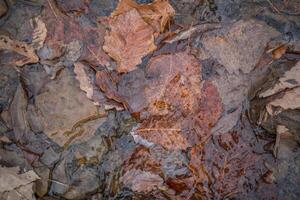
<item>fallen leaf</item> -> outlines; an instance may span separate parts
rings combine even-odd
[[[38,17],[34,18],[30,21],[32,27],[34,27],[32,35],[32,41],[31,45],[34,49],[38,50],[43,47],[45,39],[46,39],[47,35],[47,31],[45,23]]]
[[[145,73],[141,70],[136,70],[122,75],[116,83],[109,79],[105,72],[98,72],[97,80],[98,84],[108,97],[123,103],[128,108],[131,113],[140,113],[142,122],[137,129],[133,130],[133,134],[136,140],[146,144],[159,144],[168,149],[185,149],[194,144],[204,142],[210,135],[210,130],[214,125],[220,116],[222,109],[221,99],[215,86],[209,82],[205,82],[201,91],[201,68],[196,58],[186,51],[174,54],[157,56],[150,59],[145,69]]]
[[[105,94],[109,99],[112,99],[120,103],[124,103],[124,101],[122,97],[118,94],[117,87],[117,82],[112,78],[111,73],[104,70],[100,71],[99,70],[96,74],[96,81],[98,86]]]
[[[105,101],[105,97],[104,95],[95,84],[95,74],[91,68],[79,62],[75,62],[77,63],[74,63],[74,71],[76,75],[76,79],[79,81],[80,85],[80,89],[86,92],[86,96],[93,101],[96,105],[100,105],[100,103],[104,103]]]
[[[182,133],[188,140],[190,144],[194,145],[198,145],[207,141],[211,135],[211,130],[219,119],[221,115],[222,111],[222,103],[221,98],[217,89],[211,82],[205,81],[202,88],[202,93],[200,101],[195,114],[187,116],[182,123]]]
[[[14,167],[8,168],[4,167],[0,167],[0,193],[13,190],[21,186],[24,186],[31,183],[36,180],[39,179],[39,176],[33,171],[32,170],[22,174],[19,174],[19,167]]]
[[[75,64],[74,62],[74,71],[76,75],[76,79],[79,81],[80,85],[80,89],[86,92],[86,96],[93,101],[95,105],[99,106],[103,106],[106,109],[110,109],[115,108],[118,110],[123,110],[123,109],[122,105],[116,102],[112,101],[108,99],[107,98],[104,93],[102,93],[98,86],[97,88],[96,81],[96,76],[94,71],[88,66],[80,62],[76,62]]]
[[[77,15],[79,15],[88,11],[88,7],[90,0],[76,0],[70,1],[58,0],[56,1],[58,6],[62,11],[67,13],[69,12],[73,13]]]
[[[17,56],[14,56],[6,62],[9,62],[6,64],[14,64],[18,66],[22,66],[26,64],[39,62],[38,61],[39,59],[35,52],[35,49],[29,45],[27,43],[15,40],[10,39],[8,36],[2,35],[0,37],[0,49],[12,52],[17,54]],[[22,56],[20,58],[16,57],[18,56]]]
[[[141,192],[148,193],[158,188],[162,188],[163,186],[163,180],[159,175],[150,173],[151,172],[147,172],[140,170],[133,170],[135,169],[128,171],[119,179],[125,185],[130,188],[134,191],[137,192]]]
[[[4,135],[5,136],[0,136],[0,141],[6,143],[11,143],[12,142],[8,137]]]
[[[288,71],[286,71],[283,75],[273,87],[260,94],[259,93],[259,97],[263,97],[264,98],[275,94],[284,90],[284,89],[293,88],[300,86],[300,62],[297,63],[297,64]]]
[[[216,29],[221,28],[221,25],[217,23],[209,23],[205,24],[202,24],[195,26],[189,28],[189,29],[181,31],[180,33],[179,33],[175,35],[177,36],[169,38],[166,40],[164,40],[164,42],[169,43],[177,42],[178,41],[187,39],[191,37],[194,33],[199,32],[197,33],[202,33],[208,31]]]
[[[79,58],[75,61],[86,61],[96,66],[99,65],[110,66],[110,59],[108,55],[104,52],[102,48],[104,40],[105,33],[105,29],[103,25],[99,23],[95,25],[88,23],[77,21],[76,22],[76,18],[71,17],[64,14],[57,8],[56,3],[52,0],[48,0],[45,5],[40,17],[46,25],[47,33],[47,37],[45,41],[44,47],[39,51],[39,55],[42,60],[51,60],[61,56],[64,54],[64,46],[68,45],[75,41],[79,41],[82,45]]]
[[[133,170],[141,170],[150,172],[154,174],[160,174],[162,173],[161,166],[160,162],[156,159],[154,157],[150,152],[148,148],[145,147],[140,145],[135,149],[130,158],[131,159],[126,160],[123,167],[124,172],[130,171]]]
[[[10,105],[9,110],[11,116],[11,120],[12,126],[14,130],[15,136],[17,141],[22,141],[23,136],[25,135],[25,136],[29,134],[31,132],[25,115],[28,103],[28,100],[25,91],[22,86],[23,85],[19,84],[15,93],[13,100]]]
[[[280,58],[285,54],[288,47],[285,45],[281,45],[272,51],[272,55],[273,59],[278,59]]]
[[[145,70],[146,72],[148,87],[145,88],[145,95],[148,102],[148,106],[147,110],[153,115],[164,115],[170,113],[174,114],[178,112],[185,114],[189,113],[190,114],[194,112],[201,94],[200,81],[201,83],[201,68],[196,58],[186,51],[174,54],[158,56],[151,58]]]
[[[300,108],[300,88],[298,87],[284,93],[284,95],[283,96],[272,101],[267,104],[269,105],[266,105],[266,108],[269,114],[271,115],[275,115],[279,114],[282,110],[292,109],[296,109]],[[278,107],[281,109],[278,111],[273,111],[272,107]]]
[[[142,62],[141,58],[156,49],[154,42],[154,32],[151,26],[150,26],[143,20],[135,8],[131,10],[123,14],[109,18],[110,31],[107,31],[103,48],[113,59],[117,61],[118,65],[116,69],[119,72],[128,72],[136,69],[136,65],[140,64]]]
[[[181,130],[180,123],[176,124],[170,122],[166,122],[162,120],[158,120],[158,121],[151,120],[150,124],[143,123],[140,128],[135,131],[140,137],[147,141],[155,144],[159,144],[165,148],[169,150],[182,150],[186,149],[191,146],[185,137],[181,134]],[[142,128],[145,127],[150,127],[151,125],[151,128]]]
[[[164,0],[156,0],[152,3],[146,4],[139,4],[137,3],[133,0],[121,0],[118,5],[114,12],[110,15],[112,16],[116,16],[124,13],[127,12],[132,9],[136,9],[140,14],[141,16],[145,21],[146,22],[152,26],[156,33],[160,33],[164,31],[168,23],[175,14],[175,11],[168,1]]]

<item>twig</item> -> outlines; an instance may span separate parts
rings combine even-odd
[[[280,13],[279,9],[270,1],[272,0],[267,0],[269,4],[270,4],[273,9],[274,10],[278,13]]]
[[[192,27],[187,30],[185,30],[181,32],[175,37],[169,40],[164,41],[167,43],[171,43],[182,40],[189,39],[193,33],[194,34],[196,32],[206,32],[210,30],[217,29],[221,27],[221,25],[217,23],[214,23],[210,24],[203,24],[197,25]]]
[[[181,131],[181,129],[167,129],[169,128],[164,129],[164,128],[159,129],[158,127],[158,129],[152,128],[147,128],[145,129],[137,129],[136,131],[144,132],[149,131]]]
[[[58,17],[54,10],[54,9],[50,1],[51,0],[47,0],[48,4],[49,4],[50,8],[52,11],[56,19],[58,20]]]
[[[48,181],[50,181],[64,186],[69,187],[69,185],[62,183],[58,181],[56,181],[52,179],[48,179]]]

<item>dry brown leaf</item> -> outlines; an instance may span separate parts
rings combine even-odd
[[[8,36],[2,35],[0,37],[0,49],[1,49],[13,52],[18,54],[22,58],[18,58],[18,56],[12,58],[12,61],[10,61],[10,64],[14,64],[18,66],[22,66],[26,64],[39,62],[38,61],[39,59],[35,52],[35,49],[29,45],[24,42],[19,41],[10,39]]]
[[[273,59],[278,59],[282,57],[285,53],[288,47],[285,45],[281,45],[272,51],[272,55]]]
[[[139,4],[137,3],[133,0],[121,0],[118,5],[116,9],[112,14],[111,16],[116,16],[124,13],[127,12],[132,9],[136,9],[140,14],[143,19],[149,24],[152,26],[156,33],[159,33],[164,31],[167,25],[171,18],[175,15],[175,11],[168,1],[164,0],[156,0],[152,3],[148,4]]]
[[[105,40],[103,48],[110,56],[118,62],[118,66],[116,70],[119,72],[128,72],[136,69],[136,65],[140,64],[142,62],[141,58],[156,49],[154,42],[154,32],[152,28],[142,19],[136,9],[132,9],[124,14],[109,18],[109,22],[111,30],[106,33]]]
[[[300,108],[300,87],[296,87],[298,88],[295,88],[286,92],[285,93],[283,96],[272,101],[266,106],[268,113],[272,115],[275,115],[279,113],[283,110],[292,109],[296,109]],[[273,112],[272,106],[273,107],[280,107],[280,109],[279,111]]]
[[[275,94],[284,90],[284,89],[293,88],[300,86],[300,62],[297,63],[297,64],[288,71],[284,73],[284,74],[273,87],[260,94],[259,93],[259,97],[267,97]]]
[[[47,35],[47,31],[45,23],[38,17],[35,18],[30,21],[30,22],[33,28],[34,27],[32,38],[32,42],[31,46],[35,49],[38,50],[43,47],[45,39],[46,39]]]
[[[79,81],[80,85],[80,89],[86,92],[86,96],[90,99],[96,104],[94,105],[100,105],[100,103],[104,103],[105,101],[105,97],[104,95],[95,84],[95,75],[92,69],[91,69],[87,66],[79,62],[75,62],[77,63],[74,63],[74,71],[76,75],[76,79]]]

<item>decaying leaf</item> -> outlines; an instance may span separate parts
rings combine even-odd
[[[163,186],[163,180],[159,175],[144,171],[140,170],[136,170],[134,169],[127,172],[121,177],[120,181],[125,185],[130,188],[134,191],[138,192],[142,192],[146,193],[150,192],[155,189],[164,187]]]
[[[21,84],[19,84],[16,91],[15,95],[9,109],[11,117],[11,122],[14,129],[15,135],[17,141],[21,141],[24,135],[26,135],[30,133],[30,128],[28,125],[28,124],[27,120],[25,116],[26,110],[28,104],[28,100],[24,89],[23,88]]]
[[[272,115],[275,114],[275,115],[279,113],[283,110],[292,109],[296,109],[300,108],[300,88],[298,87],[296,88],[295,88],[286,92],[285,93],[283,96],[272,101],[266,106],[268,113]],[[280,107],[280,110],[278,111],[273,112],[273,107]]]
[[[118,110],[123,110],[123,109],[122,105],[116,102],[110,100],[106,98],[106,97],[96,85],[96,76],[94,71],[88,66],[80,62],[76,62],[75,64],[74,62],[74,71],[76,75],[76,79],[79,81],[80,85],[80,89],[86,92],[86,96],[93,101],[95,105],[99,106],[103,106],[106,109],[110,109],[115,108]]]
[[[90,1],[91,0],[76,0],[70,1],[58,0],[56,1],[58,6],[63,12],[68,13],[68,12],[73,13],[76,15],[80,15],[80,14],[88,11],[88,5]]]
[[[154,144],[158,144],[169,150],[177,150],[186,149],[191,146],[185,137],[182,135],[181,130],[180,123],[175,123],[169,122],[169,123],[162,121],[164,120],[159,120],[157,121],[151,120],[151,123],[143,124],[142,124],[141,128],[140,128],[135,131],[134,132],[143,139],[148,142],[150,142]],[[152,127],[150,128],[143,128],[145,127]],[[146,144],[144,143],[140,143],[144,145]]]
[[[300,86],[300,62],[297,63],[297,64],[288,71],[284,73],[284,74],[273,87],[260,94],[259,93],[259,97],[267,97],[277,93],[283,91],[284,89],[293,88]]]
[[[34,28],[32,36],[32,44],[31,44],[34,49],[38,50],[43,47],[45,39],[46,39],[47,35],[47,31],[45,23],[38,17],[34,18],[33,18],[30,22],[32,26]]]
[[[34,194],[32,187],[33,186],[33,182],[41,178],[33,171],[32,170],[22,174],[19,174],[19,167],[14,167],[8,168],[4,167],[0,167],[0,199],[7,200],[12,199],[16,200],[20,200],[24,199],[33,200],[35,199]]]
[[[112,16],[116,16],[124,13],[127,12],[132,9],[136,9],[144,20],[149,24],[152,26],[156,33],[159,33],[164,31],[167,25],[171,18],[175,15],[175,11],[168,1],[164,0],[156,0],[152,3],[146,4],[139,4],[137,3],[133,0],[121,0],[118,5],[114,12],[113,11]]]
[[[39,62],[38,61],[39,59],[35,52],[35,49],[29,45],[27,43],[15,40],[10,39],[8,36],[2,35],[0,37],[0,49],[12,52],[17,54],[19,56],[13,56],[12,60],[8,60],[9,64],[14,64],[18,66],[22,66],[26,64]],[[22,57],[17,57],[20,56]]]
[[[105,101],[105,97],[99,89],[95,84],[95,75],[93,71],[87,66],[79,62],[75,62],[77,63],[74,63],[74,71],[76,75],[76,79],[79,81],[80,85],[80,89],[81,89],[86,92],[87,97],[92,100],[95,104],[95,105],[99,105]]]
[[[45,41],[44,47],[39,51],[39,55],[42,60],[51,60],[64,55],[65,46],[75,41],[79,41],[82,45],[79,58],[75,61],[80,61],[84,60],[94,65],[101,65],[110,66],[110,59],[108,55],[103,51],[102,46],[104,41],[105,31],[104,26],[101,24],[92,25],[89,23],[81,23],[77,21],[73,18],[64,14],[57,8],[56,3],[52,0],[48,0],[41,14],[41,19],[45,23],[47,31],[47,37]]]
[[[276,48],[272,51],[272,55],[273,59],[278,59],[282,57],[285,53],[287,50],[288,49],[286,45],[280,45],[280,46]]]
[[[136,65],[140,64],[142,62],[141,58],[156,49],[154,42],[154,32],[151,26],[150,26],[142,19],[140,15],[136,9],[132,9],[127,12],[123,14],[113,17],[109,18],[110,31],[107,31],[103,48],[110,56],[118,62],[118,66],[116,70],[119,72],[128,72],[136,69]]]
[[[201,69],[197,60],[186,51],[174,54],[158,56],[151,58],[144,72],[141,70],[136,70],[127,74],[122,75],[119,81],[115,82],[109,79],[107,74],[103,72],[98,73],[97,80],[99,87],[106,93],[108,97],[123,103],[133,113],[140,113],[143,121],[137,129],[133,130],[133,134],[137,140],[142,141],[146,144],[159,144],[167,149],[184,149],[196,143],[203,142],[210,136],[210,130],[218,119],[222,110],[220,97],[216,88],[209,82],[204,83],[201,93],[201,82],[200,73]]]
[[[175,35],[177,36],[170,38],[169,38],[163,42],[169,43],[172,43],[178,41],[187,39],[191,37],[194,33],[201,32],[201,33],[215,29],[220,28],[221,28],[221,25],[217,23],[208,23],[206,24],[202,24],[191,27],[189,29],[185,30],[182,31]]]
[[[195,145],[199,144],[204,143],[210,138],[211,134],[211,130],[214,126],[218,120],[222,112],[222,104],[220,96],[216,87],[209,81],[205,81],[202,88],[202,93],[201,98],[194,114],[191,114],[184,118],[182,124],[182,133],[188,140],[190,144]]]

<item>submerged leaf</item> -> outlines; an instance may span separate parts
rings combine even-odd
[[[201,92],[201,68],[196,58],[186,51],[174,54],[158,56],[151,58],[144,72],[141,70],[136,70],[127,74],[122,75],[118,82],[114,82],[108,78],[108,74],[104,72],[98,72],[97,82],[100,87],[108,97],[123,103],[131,112],[140,114],[142,122],[136,130],[133,130],[133,135],[140,140],[145,140],[144,143],[151,144],[158,144],[168,149],[185,149],[196,143],[205,142],[210,135],[210,130],[219,118],[222,109],[221,99],[215,86],[209,82],[205,82]]]
[[[146,192],[144,193],[150,192],[155,189],[163,186],[163,180],[159,175],[148,172],[133,169],[125,173],[123,177],[121,177],[120,181],[125,185],[130,188],[134,191],[139,192]]]

